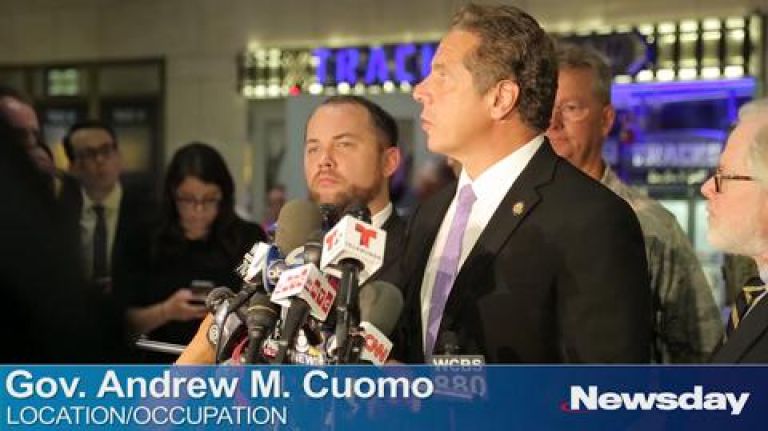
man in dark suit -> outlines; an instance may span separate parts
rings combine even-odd
[[[373,225],[387,232],[386,250],[383,264],[376,278],[390,280],[399,254],[399,246],[404,241],[405,223],[394,210],[389,193],[389,180],[400,164],[400,152],[398,146],[398,127],[392,116],[375,103],[359,96],[335,96],[325,100],[311,115],[306,125],[304,164],[306,181],[313,201],[319,204],[332,204],[342,209],[353,201],[366,202],[371,212]]]
[[[395,357],[406,362],[421,362],[449,348],[453,353],[480,354],[491,363],[624,362],[648,362],[650,357],[651,313],[647,268],[640,225],[629,206],[613,193],[557,156],[543,135],[550,120],[557,84],[557,62],[551,40],[533,18],[514,7],[467,5],[456,14],[451,28],[438,47],[430,75],[414,89],[414,98],[423,105],[422,121],[430,150],[454,158],[464,166],[457,184],[419,206],[411,217],[400,279],[408,295],[397,338]]]
[[[768,274],[768,173],[768,99],[761,99],[747,104],[740,109],[738,124],[729,137],[715,175],[702,185],[701,191],[708,201],[708,239],[712,246],[726,252],[754,258],[761,277],[747,283],[736,299],[726,326],[724,342],[711,358],[714,363],[768,363],[768,302],[765,297],[765,281]]]
[[[50,192],[50,178],[30,157],[25,142],[28,136],[27,132],[0,114],[0,193],[6,201],[0,212],[0,291],[5,308],[0,325],[0,336],[3,340],[3,347],[0,351],[0,363],[31,363],[114,362],[123,356],[126,347],[122,344],[123,323],[119,313],[106,312],[109,305],[87,288],[79,270],[75,238],[67,233],[68,226],[62,223],[64,209]]]
[[[129,186],[121,182],[122,162],[116,133],[108,124],[97,121],[87,121],[73,125],[63,138],[65,152],[70,162],[70,171],[80,182],[82,188],[77,205],[79,215],[80,239],[84,270],[86,275],[98,289],[107,294],[111,289],[110,277],[113,260],[120,258],[125,240],[130,237],[131,233],[145,229],[154,207],[150,188],[137,185]]]

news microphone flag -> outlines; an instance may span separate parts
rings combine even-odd
[[[319,321],[325,321],[334,303],[336,291],[314,264],[306,264],[301,266],[289,269],[283,272],[277,285],[271,296],[272,302],[288,308],[291,299],[297,298],[305,301],[310,307],[310,314]]]
[[[369,361],[376,365],[383,365],[387,360],[392,349],[393,343],[375,326],[368,322],[361,322],[360,327],[362,329],[365,342],[364,347],[360,355],[360,359]]]
[[[325,271],[329,266],[336,265],[346,259],[353,259],[362,263],[362,267],[359,273],[359,283],[362,284],[381,268],[386,244],[386,232],[351,216],[346,215],[324,236],[321,263],[321,269]]]

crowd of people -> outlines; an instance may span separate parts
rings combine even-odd
[[[306,122],[303,169],[310,200],[341,207],[360,201],[367,203],[373,225],[388,232],[384,263],[376,278],[396,284],[406,301],[393,337],[395,361],[420,364],[443,351],[448,338],[462,353],[483,355],[491,363],[637,363],[768,362],[768,308],[761,279],[753,282],[737,297],[726,327],[690,242],[674,217],[657,202],[623,182],[603,159],[601,150],[617,115],[611,103],[611,71],[603,58],[590,48],[554,42],[533,17],[516,7],[469,5],[458,11],[438,47],[429,76],[413,89],[429,150],[438,156],[420,171],[414,193],[417,203],[408,215],[397,213],[389,184],[402,162],[396,120],[378,105],[360,96],[334,96],[323,101]],[[151,199],[150,186],[123,182],[119,138],[107,123],[90,121],[73,125],[62,140],[71,166],[67,173],[56,170],[30,101],[11,89],[0,90],[0,185],[9,204],[0,212],[0,284],[11,305],[4,328],[9,341],[2,362],[173,361],[133,350],[132,342],[140,333],[160,341],[188,344],[206,315],[205,294],[214,286],[241,287],[234,269],[254,242],[266,241],[285,197],[285,189],[275,185],[262,226],[241,219],[234,211],[234,182],[222,156],[212,146],[196,142],[180,147],[172,157],[157,199]],[[763,99],[746,104],[725,147],[717,172],[701,188],[708,202],[710,241],[720,250],[753,258],[763,278],[768,270],[768,144],[768,103]]]

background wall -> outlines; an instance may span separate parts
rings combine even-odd
[[[248,102],[236,92],[236,54],[250,44],[269,46],[304,46],[316,44],[336,44],[354,41],[389,41],[430,37],[437,38],[445,29],[451,14],[464,0],[335,0],[331,1],[293,0],[0,0],[0,63],[6,64],[158,57],[166,58],[165,153],[170,154],[180,145],[192,140],[207,141],[221,149],[230,164],[240,186],[256,184],[244,160],[256,156],[258,144],[248,142]],[[570,3],[559,0],[504,1],[520,6],[541,21],[548,30],[564,31],[604,24],[639,23],[672,19],[718,16],[743,15],[758,8],[768,9],[765,0],[643,0],[585,0]],[[251,196],[258,210],[262,197],[262,190],[251,190]]]

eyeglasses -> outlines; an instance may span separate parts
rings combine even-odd
[[[210,197],[199,199],[189,196],[177,196],[176,201],[177,207],[181,210],[191,211],[200,208],[204,210],[209,210],[217,208],[222,199],[218,197]]]
[[[756,179],[752,176],[740,175],[736,175],[724,174],[717,170],[713,176],[715,185],[715,189],[717,193],[722,193],[723,182],[726,180],[745,181],[753,181]]]
[[[96,160],[100,156],[106,159],[110,157],[115,153],[116,147],[115,143],[107,143],[95,148],[91,148],[76,152],[76,158],[79,160]]]
[[[568,102],[553,108],[553,115],[559,113],[563,121],[570,122],[577,122],[585,119],[589,113],[589,107],[577,102]]]

